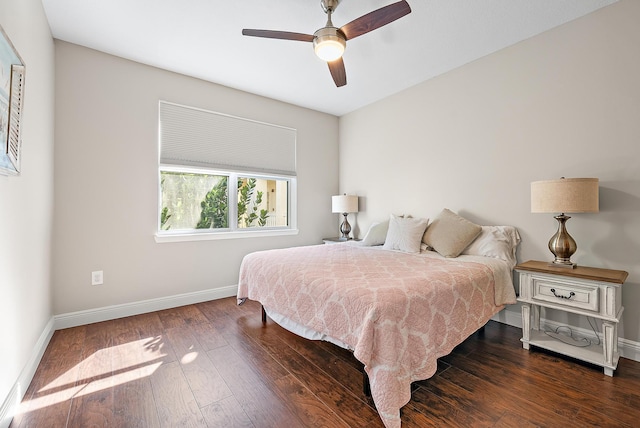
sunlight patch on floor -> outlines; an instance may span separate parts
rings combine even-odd
[[[72,367],[40,389],[34,394],[34,398],[22,402],[16,414],[23,414],[79,397],[90,394],[150,376],[162,365],[163,361],[157,361],[168,355],[162,351],[163,345],[161,337],[150,337],[102,349],[92,354],[76,365]],[[197,352],[192,352],[185,355],[182,359],[187,361],[182,364],[192,362],[197,356]]]

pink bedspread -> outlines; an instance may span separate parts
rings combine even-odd
[[[273,310],[300,324],[344,342],[353,349],[355,357],[364,364],[370,381],[372,397],[386,428],[401,427],[399,409],[410,401],[410,382],[429,378],[435,373],[438,358],[448,354],[503,307],[495,304],[495,282],[493,270],[487,265],[455,259],[446,259],[340,244],[334,244],[265,251],[249,254],[243,260],[239,276],[238,299],[247,298],[258,301],[266,308]]]

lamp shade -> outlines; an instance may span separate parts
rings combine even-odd
[[[342,195],[332,196],[332,213],[354,213],[358,212],[358,196],[354,195],[347,195],[346,194]]]
[[[599,197],[598,186],[599,182],[598,178],[563,178],[555,180],[537,181],[531,183],[531,213],[591,213],[599,211]]]

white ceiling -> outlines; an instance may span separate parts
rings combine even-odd
[[[316,57],[311,43],[241,36],[242,28],[279,30],[311,34],[325,25],[326,16],[317,0],[41,0],[55,38],[135,61],[339,116],[574,19],[618,0],[408,0],[413,12],[388,25],[348,42],[344,57],[348,84],[336,89],[326,64]],[[392,3],[397,0],[342,0],[333,17],[334,26],[339,27],[364,14]]]

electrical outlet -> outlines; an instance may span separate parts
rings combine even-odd
[[[93,271],[91,275],[91,284],[94,285],[102,285],[103,283],[103,272],[102,270],[100,271]]]

